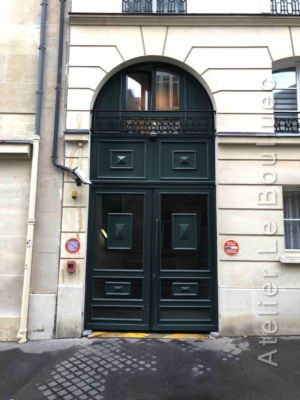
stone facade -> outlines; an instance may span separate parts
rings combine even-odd
[[[67,92],[60,132],[65,165],[74,168],[78,166],[88,175],[90,166],[90,113],[97,95],[107,80],[124,67],[145,61],[164,61],[182,68],[199,80],[207,90],[216,111],[216,156],[219,314],[219,329],[222,335],[263,335],[262,327],[267,319],[263,314],[263,303],[269,300],[264,294],[264,287],[271,282],[278,287],[276,317],[279,328],[275,334],[295,335],[300,333],[300,322],[297,313],[300,302],[300,264],[289,265],[279,261],[285,254],[284,241],[282,191],[287,186],[300,186],[300,149],[298,137],[277,137],[274,133],[272,106],[267,107],[273,89],[265,83],[271,81],[274,64],[286,59],[300,60],[300,24],[296,17],[276,17],[259,15],[270,9],[270,1],[253,1],[243,6],[244,2],[232,1],[232,10],[244,15],[242,20],[233,16],[161,16],[119,16],[121,1],[102,2],[91,0],[81,1],[73,0],[70,6],[71,14],[66,19],[66,31],[70,29],[66,52]],[[29,338],[79,337],[84,327],[84,310],[87,228],[89,213],[89,188],[84,185],[78,187],[71,176],[54,169],[49,161],[52,135],[58,19],[58,4],[51,3],[49,10],[47,40],[47,59],[37,206],[37,219],[29,318]],[[0,230],[1,277],[0,340],[13,340],[17,331],[21,297],[23,260],[25,244],[27,186],[30,179],[30,163],[28,156],[21,160],[1,159],[1,187],[0,211],[1,215]],[[10,37],[2,35],[0,51],[4,61],[0,66],[0,83],[9,100],[0,105],[0,138],[31,138],[33,134],[34,102],[36,68],[26,68],[25,65],[36,65],[39,11],[36,2],[30,1],[31,12],[20,13],[18,17],[7,14],[0,16],[15,25]],[[188,13],[223,13],[222,1],[216,1],[199,10],[199,1],[188,0]],[[235,239],[240,244],[240,253],[234,257],[227,256],[222,248],[227,239]],[[82,247],[74,257],[65,251],[65,241],[71,237],[79,238]],[[77,261],[76,274],[66,273],[66,261],[73,258]],[[276,229],[267,229],[271,222]],[[247,19],[246,14],[258,14]],[[66,129],[63,141],[62,132]]]
[[[0,299],[0,340],[16,340],[16,335],[18,331],[22,291],[26,234],[26,228],[30,175],[30,158],[31,148],[29,144],[21,143],[13,145],[8,143],[4,144],[0,143],[0,234],[1,238],[0,253],[0,280],[1,284]],[[35,6],[34,1],[29,1],[26,11],[24,5],[21,13],[14,13],[13,2],[7,2],[2,8],[0,19],[0,86],[2,94],[0,104],[0,140],[29,139],[34,135],[34,109],[36,82],[37,47],[39,32],[39,10]]]
[[[20,326],[20,319],[27,230],[29,188],[31,177],[32,140],[35,133],[35,100],[37,87],[38,53],[40,30],[40,3],[30,0],[25,3],[20,1],[7,2],[1,7],[0,26],[0,84],[2,93],[0,107],[0,197],[0,234],[1,238],[0,261],[1,288],[0,301],[0,340],[15,340]],[[56,310],[57,279],[58,275],[61,215],[62,176],[51,164],[51,154],[55,92],[59,14],[59,3],[50,2],[47,8],[46,50],[40,155],[34,248],[33,271],[31,283],[31,291],[29,325],[29,334],[34,338],[52,338],[54,334],[54,325]]]

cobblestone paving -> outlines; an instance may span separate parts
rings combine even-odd
[[[125,340],[128,346],[124,346],[124,339],[108,339],[100,342],[96,342],[89,346],[83,345],[79,345],[77,350],[71,357],[55,366],[55,369],[51,372],[49,380],[41,384],[36,384],[41,396],[41,400],[56,400],[60,399],[65,400],[105,400],[104,393],[106,388],[107,378],[111,373],[116,372],[126,373],[129,377],[138,373],[148,374],[151,379],[151,373],[160,373],[159,368],[158,357],[155,352],[158,342],[167,342],[174,345],[178,351],[185,353],[189,353],[193,355],[193,364],[190,366],[191,374],[195,376],[205,376],[211,372],[211,368],[205,366],[199,352],[200,348],[196,346],[197,341],[159,340]],[[142,347],[140,352],[138,346]],[[137,359],[137,352],[139,355]]]
[[[127,373],[129,381],[131,376],[139,373],[148,374],[151,380],[151,373],[163,373],[162,369],[166,368],[166,364],[161,364],[156,353],[159,343],[163,342],[173,346],[176,351],[182,353],[182,361],[186,360],[184,353],[192,355],[192,363],[186,363],[190,371],[190,375],[196,377],[204,377],[211,373],[211,369],[204,361],[200,353],[200,341],[174,340],[157,340],[107,339],[100,342],[96,341],[88,346],[82,344],[78,346],[78,350],[68,359],[56,365],[55,369],[51,372],[49,380],[37,386],[41,396],[41,400],[78,400],[105,400],[104,393],[106,389],[107,379],[109,375],[115,372]],[[224,358],[221,360],[226,361],[230,358],[234,358],[237,362],[240,358],[236,356],[241,351],[237,345],[232,345],[227,348],[223,349]]]
[[[78,350],[73,356],[57,365],[51,373],[49,381],[41,385],[37,386],[42,395],[41,399],[54,400],[60,399],[67,400],[72,400],[76,399],[81,400],[100,400],[104,399],[103,392],[105,391],[107,375],[113,372],[123,371],[129,374],[134,374],[138,371],[148,371],[157,372],[157,363],[156,356],[147,351],[140,355],[139,359],[135,358],[136,354],[129,345],[125,352],[120,340],[107,340],[100,343],[96,343],[92,346],[85,346],[81,345]],[[153,344],[149,342],[146,346],[150,348]]]

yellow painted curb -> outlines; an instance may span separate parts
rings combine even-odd
[[[167,339],[182,340],[186,339],[195,340],[206,340],[208,337],[208,335],[200,334],[196,334],[190,333],[192,334],[182,333],[167,333],[169,334],[163,333],[164,334],[156,333],[132,332],[98,332],[96,331],[91,333],[88,337],[91,338],[118,338],[137,339],[141,339],[145,338],[150,339]]]

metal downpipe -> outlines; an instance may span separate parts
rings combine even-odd
[[[59,131],[60,109],[61,95],[62,83],[63,61],[64,39],[64,24],[65,4],[65,0],[59,0],[61,4],[60,5],[60,15],[59,36],[58,55],[57,68],[56,91],[55,105],[54,124],[52,154],[51,158],[52,162],[55,167],[74,175],[73,170],[59,163],[57,159],[58,157],[58,135]]]

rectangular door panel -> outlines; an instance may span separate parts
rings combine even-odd
[[[150,287],[151,257],[148,244],[151,239],[148,227],[151,223],[151,208],[151,197],[149,191],[139,190],[123,190],[104,189],[100,190],[94,189],[91,195],[91,206],[93,218],[90,222],[89,238],[91,251],[89,255],[89,273],[90,277],[87,290],[86,311],[87,326],[89,329],[148,330],[150,325]]]
[[[128,141],[99,139],[94,145],[96,151],[97,167],[93,179],[144,179],[146,176],[146,165],[147,161],[146,144],[144,140]]]
[[[143,234],[144,228],[144,195],[131,193],[106,193],[106,194],[96,194],[96,229],[94,238],[95,244],[95,252],[94,269],[133,270],[141,270],[143,267],[143,246],[144,238]]]
[[[169,324],[174,323],[187,324],[191,325],[191,324],[204,322],[206,323],[210,323],[212,318],[211,313],[211,309],[208,307],[186,306],[172,305],[174,306],[160,306],[159,311],[159,320],[163,323],[165,322]]]
[[[160,196],[161,224],[161,270],[210,270],[209,262],[208,241],[208,194],[199,194],[167,193]]]
[[[143,301],[143,279],[129,278],[124,278],[122,277],[118,278],[114,276],[108,276],[104,277],[96,276],[93,279],[92,299],[96,301],[98,300],[117,299],[127,300],[131,299]]]
[[[160,175],[160,179],[172,179],[209,180],[212,173],[209,164],[210,148],[209,141],[195,141],[191,142],[187,141],[183,142],[177,141],[165,141],[161,140],[159,144],[159,155]]]
[[[154,330],[161,331],[167,330],[190,331],[212,330],[216,328],[215,317],[215,301],[212,283],[214,279],[215,245],[215,238],[212,214],[213,201],[212,190],[181,190],[172,189],[168,190],[156,190],[154,196],[154,213],[158,227],[155,232],[153,242],[157,243],[153,256],[156,261],[153,267],[154,277],[153,285],[152,324]]]
[[[171,278],[173,277],[164,278],[162,277],[160,281],[160,296],[161,300],[165,302],[168,300],[202,300],[211,301],[211,282],[210,278],[193,279],[185,278]]]

